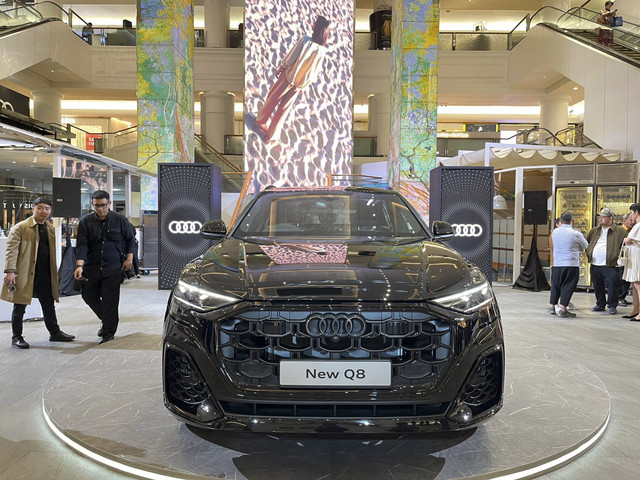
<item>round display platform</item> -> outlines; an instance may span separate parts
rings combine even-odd
[[[552,470],[573,460],[595,443],[605,430],[609,418],[610,404],[608,392],[596,375],[576,362],[534,346],[511,341],[507,343],[504,406],[498,414],[477,428],[461,432],[421,435],[328,437],[272,435],[228,432],[212,432],[189,428],[174,418],[163,406],[161,380],[161,339],[159,335],[133,334],[115,340],[77,355],[58,370],[46,384],[43,396],[43,407],[46,420],[55,433],[74,449],[112,468],[145,478],[166,479],[180,478],[261,479],[297,480],[326,479],[372,480],[394,478],[404,479],[524,478]]]

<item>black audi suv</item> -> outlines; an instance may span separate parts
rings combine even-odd
[[[228,232],[222,220],[205,223],[200,233],[217,241],[205,254],[187,264],[170,296],[164,326],[163,359],[164,405],[182,421],[203,428],[272,432],[416,432],[466,429],[493,415],[501,408],[504,376],[504,348],[499,309],[489,282],[480,270],[440,241],[453,233],[447,223],[437,221],[432,233],[409,204],[393,190],[356,187],[266,189],[254,198]]]

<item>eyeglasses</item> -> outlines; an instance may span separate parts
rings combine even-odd
[[[100,203],[102,204],[94,203],[93,206],[95,208],[104,208],[108,207],[110,202],[106,202],[108,203]]]

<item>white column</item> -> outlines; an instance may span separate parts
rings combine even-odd
[[[63,97],[62,92],[52,89],[40,89],[32,91],[34,99],[33,116],[35,119],[46,123],[61,123],[61,101]]]
[[[230,95],[220,92],[205,92],[200,96],[201,110],[201,133],[205,141],[222,154],[224,150],[224,137],[227,132],[228,124],[229,126],[228,117],[233,115],[233,110],[232,102],[229,102]]]
[[[539,103],[541,108],[539,125],[541,129],[540,132],[540,142],[542,145],[544,139],[549,137],[548,133],[542,130],[543,127],[554,134],[560,130],[567,128],[568,122],[568,109],[570,97],[565,95],[556,95],[550,94],[540,99]]]
[[[205,41],[205,46],[210,47],[225,48],[227,45],[227,31],[229,28],[229,19],[230,13],[229,0],[204,0]]]
[[[391,123],[390,110],[390,95],[387,93],[377,93],[369,99],[369,119],[375,124],[368,129],[377,136],[377,155],[389,156]]]
[[[562,12],[568,11],[571,7],[571,0],[543,0],[542,5],[544,7],[556,7],[554,8],[547,8],[542,11],[543,17],[543,22],[548,23],[556,24],[558,20],[562,15]],[[604,5],[604,0],[603,0],[602,5]]]

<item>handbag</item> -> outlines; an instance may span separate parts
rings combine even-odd
[[[621,267],[629,267],[630,265],[629,251],[629,247],[625,245],[623,245],[620,250],[617,262],[617,265]]]
[[[614,16],[612,19],[611,23],[611,27],[614,27],[623,26],[623,17],[619,16]]]

